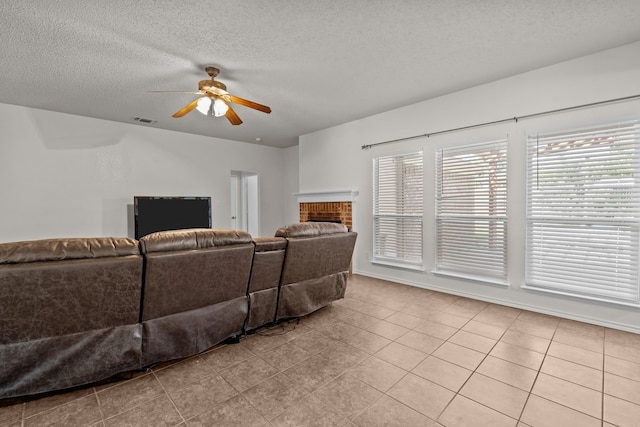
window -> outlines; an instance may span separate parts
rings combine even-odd
[[[528,155],[527,178],[527,242],[526,287],[576,296],[639,305],[639,280],[638,276],[640,215],[640,128],[636,122],[604,126],[590,129],[529,136],[527,143]]]
[[[507,140],[438,149],[436,155],[436,225],[437,239],[435,272],[484,280],[506,284],[507,191]]]
[[[373,222],[374,250],[373,262],[410,268],[423,269],[423,152],[416,152],[408,154],[375,158],[373,168],[374,173],[373,182],[374,203]]]

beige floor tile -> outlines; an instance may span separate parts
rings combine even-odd
[[[635,363],[640,364],[640,349],[634,346],[613,341],[605,341],[605,354],[625,360]]]
[[[396,324],[381,320],[374,324],[365,328],[367,330],[390,340],[395,340],[403,335],[409,331],[410,329],[404,327]]]
[[[313,396],[308,396],[297,404],[289,408],[277,417],[271,422],[274,427],[352,427],[355,425],[346,418],[341,416]]]
[[[525,391],[529,392],[534,384],[537,375],[537,371],[493,356],[488,356],[477,369],[477,372]]]
[[[423,319],[419,317],[414,316],[405,312],[398,312],[386,318],[385,321],[386,321],[402,326],[406,328],[411,329],[415,328]]]
[[[29,417],[37,414],[41,412],[47,411],[70,402],[79,398],[85,397],[94,393],[93,386],[61,394],[55,394],[27,401],[24,405],[24,417]],[[3,410],[0,406],[0,425],[3,425]],[[12,407],[19,408],[16,405]]]
[[[416,411],[406,406],[394,399],[385,395],[383,396],[353,420],[355,424],[361,427],[438,427],[439,424]]]
[[[0,400],[0,426],[10,425],[13,427],[13,423],[17,423],[20,427],[26,404],[23,402],[11,400]],[[57,395],[59,396],[65,396],[64,395]]]
[[[343,322],[356,327],[363,329],[365,329],[374,324],[378,322],[382,318],[388,317],[386,316],[382,317],[378,312],[387,308],[376,306],[377,307],[371,314],[367,314],[353,310],[348,313],[339,313],[336,317]],[[390,310],[394,313],[396,311]]]
[[[552,376],[566,380],[595,390],[601,392],[603,381],[603,371],[591,368],[586,366],[556,358],[552,356],[547,356],[540,371]]]
[[[540,372],[532,390],[533,394],[576,410],[596,418],[600,418],[602,413],[602,393],[587,388]]]
[[[320,356],[324,358],[329,362],[343,371],[351,368],[362,361],[366,359],[371,355],[345,343],[334,343],[318,354]]]
[[[282,374],[278,374],[243,392],[242,395],[258,412],[268,420],[272,419],[284,412],[289,407],[309,394],[303,389],[296,387],[295,383]]]
[[[475,370],[485,357],[486,355],[477,351],[448,342],[446,342],[431,354],[432,355],[455,364],[464,368],[471,370]]]
[[[626,377],[635,381],[640,381],[640,364],[616,358],[611,356],[605,355],[605,371],[616,375]]]
[[[353,376],[345,374],[325,385],[312,394],[341,416],[351,419],[358,415],[374,402],[382,396],[382,392]]]
[[[257,357],[253,357],[240,364],[232,366],[220,372],[221,376],[238,391],[241,392],[255,385],[268,378],[273,376],[279,372],[278,370],[263,360]]]
[[[570,329],[562,329],[558,328],[553,338],[553,340],[569,345],[591,351],[600,353],[604,352],[604,337],[596,337],[589,335],[585,335]]]
[[[640,419],[640,406],[619,398],[607,395],[604,395],[604,420],[616,426],[623,427],[637,427]]]
[[[469,318],[461,317],[456,315],[443,312],[439,312],[434,315],[430,317],[430,320],[448,326],[459,329],[463,327],[469,320]]]
[[[544,359],[544,354],[540,353],[521,347],[509,344],[499,341],[489,354],[499,358],[537,371],[541,366]]]
[[[490,408],[473,401],[461,395],[457,395],[438,419],[438,422],[448,427],[475,427],[480,426],[503,427],[514,427],[517,423],[516,419],[511,418]]]
[[[159,370],[154,370],[156,377],[163,387],[167,392],[177,390],[191,384],[199,378],[210,375],[216,372],[201,356],[196,356]]]
[[[250,351],[254,354],[258,354],[283,344],[293,338],[293,336],[286,334],[265,334],[257,333],[245,337],[240,341],[240,345]],[[304,325],[302,321],[300,322]]]
[[[495,340],[499,340],[506,331],[506,328],[485,323],[475,320],[470,320],[461,330],[468,332],[488,338]]]
[[[522,314],[510,325],[509,329],[521,332],[549,340],[553,337],[556,330],[556,321],[550,324],[546,323],[540,323],[539,320],[531,319],[532,320],[522,319]]]
[[[496,326],[507,329],[519,315],[521,310],[499,305],[489,305],[474,317],[474,320]]]
[[[484,302],[466,299],[460,299],[449,305],[440,310],[444,313],[452,314],[461,317],[468,319],[471,319],[481,312],[488,304]]]
[[[295,385],[310,393],[315,390],[320,386],[328,382],[342,374],[345,370],[321,355],[316,354],[291,367],[282,373],[293,381]]]
[[[606,328],[605,333],[605,338],[607,342],[614,342],[626,346],[634,347],[640,350],[640,334],[624,331]]]
[[[262,426],[267,424],[267,420],[259,414],[245,398],[240,395],[238,395],[214,407],[209,411],[200,414],[192,418],[187,420],[187,426],[192,427],[230,426],[239,427],[255,427]]]
[[[189,386],[168,393],[180,413],[186,418],[190,418],[201,413],[208,411],[214,405],[226,401],[239,393],[218,374],[215,373],[207,377],[199,378]]]
[[[258,355],[259,357],[280,371],[285,370],[312,355],[313,354],[295,344],[292,340],[281,345]]]
[[[550,343],[550,340],[525,333],[526,332],[510,329],[505,332],[500,341],[509,344],[535,351],[539,353],[546,353]]]
[[[416,331],[409,331],[404,335],[397,339],[396,342],[407,346],[420,351],[424,353],[429,354],[432,352],[445,342],[443,340],[439,339],[426,334],[421,333]]]
[[[477,351],[485,354],[489,353],[497,341],[496,340],[479,335],[462,330],[460,330],[448,340],[448,342],[460,345]]]
[[[379,319],[384,319],[397,312],[388,308],[360,300],[355,300],[358,302],[350,307],[353,310],[375,317]]]
[[[99,391],[97,395],[103,417],[108,418],[153,399],[164,393],[163,388],[153,373],[150,373],[131,380],[120,383],[112,387]]]
[[[414,368],[411,372],[417,375],[455,392],[457,392],[472,374],[472,371],[433,356],[429,356]]]
[[[320,331],[314,330],[304,335],[294,339],[290,342],[312,354],[318,353],[323,350],[337,341],[329,337]]]
[[[101,415],[96,395],[92,393],[86,396],[56,407],[47,411],[41,412],[24,420],[24,427],[55,426],[63,426],[68,427],[89,425],[101,421]]]
[[[164,394],[149,402],[142,404],[127,411],[110,418],[105,419],[104,423],[106,427],[126,426],[147,427],[170,427],[175,426],[184,420],[175,408],[167,396]]]
[[[640,405],[640,382],[608,373],[605,373],[604,386],[604,392],[609,395],[628,401],[637,405]]]
[[[408,372],[390,363],[376,357],[372,356],[347,371],[348,374],[362,381],[383,392],[387,391],[403,377]]]
[[[393,342],[376,353],[375,356],[392,364],[407,371],[411,370],[419,363],[427,357],[426,353],[419,351],[398,343]]]
[[[552,342],[547,353],[552,356],[596,369],[603,369],[604,358],[603,354],[594,352],[557,342]]]
[[[527,402],[521,418],[521,421],[532,427],[600,427],[601,423],[599,419],[587,415],[567,407],[531,394]]]
[[[370,354],[374,354],[393,341],[381,336],[365,330],[362,330],[354,335],[347,337],[342,341],[346,343]]]
[[[429,320],[423,320],[419,325],[414,328],[415,331],[429,335],[443,340],[447,340],[457,332],[458,328],[451,327],[440,323]]]
[[[512,386],[483,375],[482,374],[474,373],[460,390],[459,394],[504,414],[515,419],[519,418],[528,397],[528,393]]]
[[[564,330],[573,332],[579,335],[590,336],[594,338],[598,338],[602,339],[605,335],[605,328],[601,326],[590,324],[568,319],[560,319],[558,326],[558,330]]]
[[[352,325],[339,320],[337,320],[331,323],[323,325],[316,329],[331,339],[338,340],[342,340],[350,336],[354,335],[363,329],[356,327]]]
[[[423,320],[425,320],[429,318],[435,314],[440,311],[439,309],[427,307],[423,305],[415,304],[411,304],[404,309],[403,312],[404,313],[417,317]]]
[[[386,393],[388,395],[426,416],[432,419],[437,419],[442,412],[453,398],[455,394],[451,391],[441,386],[410,373],[403,378]]]
[[[225,345],[214,349],[201,355],[202,358],[218,372],[238,363],[242,362],[256,355],[242,345],[231,345]]]

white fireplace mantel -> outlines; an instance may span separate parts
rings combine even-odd
[[[358,194],[358,190],[347,190],[343,191],[333,191],[319,192],[299,193],[295,193],[298,203],[334,202],[354,202]]]

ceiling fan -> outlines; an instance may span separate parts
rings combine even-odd
[[[195,109],[206,115],[213,115],[217,117],[224,115],[232,125],[239,125],[243,123],[229,103],[233,103],[257,110],[268,114],[271,113],[270,107],[232,95],[226,91],[226,85],[219,81],[215,80],[220,70],[214,66],[209,66],[204,69],[211,78],[208,80],[201,80],[198,85],[198,92],[182,91],[150,91],[148,92],[175,93],[190,93],[197,94],[202,96],[193,101],[175,113],[172,117],[179,118],[184,116]]]

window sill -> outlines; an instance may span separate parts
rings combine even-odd
[[[640,308],[640,303],[638,302],[620,300],[612,298],[608,298],[605,296],[597,296],[584,294],[574,293],[566,291],[552,289],[541,286],[538,286],[530,284],[525,284],[520,287],[523,289],[544,293],[564,296],[579,299],[588,300],[611,304],[626,306],[636,308]]]
[[[379,265],[381,266],[398,268],[407,270],[423,272],[425,271],[423,263],[418,263],[414,264],[388,260],[373,259],[369,261],[375,265]]]
[[[479,282],[486,284],[501,286],[506,288],[510,286],[510,285],[506,279],[485,276],[448,270],[442,270],[436,269],[431,271],[432,274],[437,275],[451,277]]]

